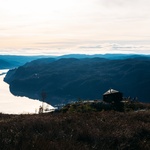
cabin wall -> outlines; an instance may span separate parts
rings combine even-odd
[[[123,96],[122,93],[118,92],[120,93],[113,93],[105,95],[103,95],[103,101],[110,103],[114,102],[115,103],[120,102],[121,101]]]

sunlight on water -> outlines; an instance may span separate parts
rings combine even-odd
[[[5,73],[9,70],[0,70],[0,112],[10,114],[19,114],[34,113],[38,113],[39,108],[42,104],[43,105],[39,100],[33,100],[26,97],[17,97],[11,94],[9,90],[9,85],[3,81],[3,80],[5,76],[6,75],[2,73]],[[45,104],[44,102],[44,106],[49,109],[54,109],[50,104],[49,106],[46,102]]]

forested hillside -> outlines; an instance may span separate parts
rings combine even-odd
[[[72,100],[83,99],[102,99],[103,93],[107,91],[110,87],[118,90],[123,92],[124,96],[133,98],[137,97],[141,101],[150,102],[150,97],[149,93],[150,89],[150,59],[146,59],[138,57],[137,58],[119,59],[113,60],[102,58],[84,58],[80,59],[72,58],[64,58],[56,60],[51,58],[37,60],[32,62],[13,70],[9,71],[6,76],[5,81],[9,83],[11,92],[15,95],[26,96],[32,98],[36,98],[41,99],[41,93],[44,92],[46,93],[46,101],[52,104],[65,103]]]

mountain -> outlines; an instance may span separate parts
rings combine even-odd
[[[4,60],[0,59],[0,69],[12,68],[13,66],[14,65]]]
[[[42,99],[41,93],[45,92],[45,101],[51,104],[67,103],[69,101],[80,99],[102,99],[103,93],[107,91],[109,88],[113,88],[123,93],[125,97],[129,97],[129,96],[133,98],[138,97],[139,100],[145,102],[150,102],[150,97],[149,93],[150,89],[150,59],[145,58],[141,57],[134,57],[136,58],[114,60],[102,58],[86,58],[80,59],[72,58],[52,59],[54,58],[41,59],[33,61],[17,68],[9,71],[6,76],[5,80],[10,86],[10,90],[14,95],[25,96],[35,99]]]
[[[107,53],[109,54],[96,54],[92,55],[80,54],[71,54],[59,56],[58,55],[57,59],[64,58],[75,58],[79,59],[88,58],[95,58],[95,57],[108,59],[113,60],[123,59],[127,59],[131,58],[129,59],[133,58],[146,59],[150,59],[150,55],[133,54],[111,54]]]
[[[0,69],[9,69],[21,66],[28,62],[30,62],[34,60],[40,59],[47,58],[55,59],[56,60],[64,58],[75,58],[79,59],[88,58],[95,58],[95,57],[107,59],[114,60],[122,59],[135,58],[144,59],[142,60],[149,59],[150,61],[150,55],[145,55],[129,54],[97,54],[93,55],[79,54],[69,54],[67,55],[57,56],[45,55],[31,56],[27,56],[11,55],[0,55]],[[46,59],[45,62],[47,61]],[[41,61],[43,61],[42,59]],[[39,61],[38,62],[39,64]]]
[[[41,58],[45,58],[49,56],[41,56],[43,55],[39,56],[26,56],[12,55],[0,55],[0,69],[8,69],[20,66],[25,64],[25,63]],[[51,56],[50,56],[48,57],[53,57]]]

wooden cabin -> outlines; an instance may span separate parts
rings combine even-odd
[[[108,103],[117,103],[121,101],[122,101],[123,94],[122,93],[118,91],[113,89],[109,89],[108,91],[103,94],[103,101],[107,102]]]

